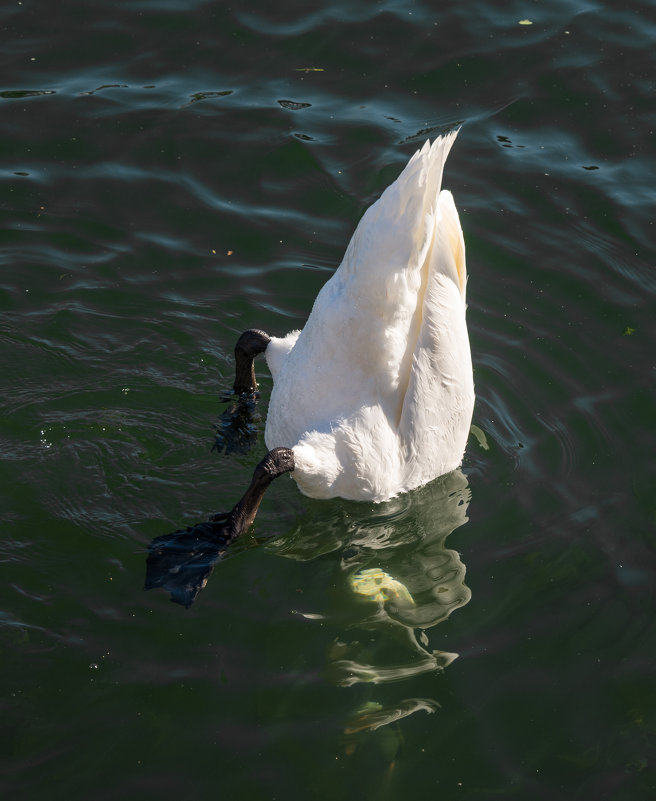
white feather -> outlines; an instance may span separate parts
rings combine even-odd
[[[466,275],[464,241],[453,197],[441,188],[443,166],[455,138],[455,132],[426,144],[413,156],[399,177],[364,214],[349,244],[340,267],[320,291],[303,331],[272,339],[265,353],[274,381],[265,430],[266,447],[293,447],[296,467],[293,475],[303,493],[315,497],[381,501],[419,486],[459,466],[471,424],[474,396],[471,356],[465,318]]]

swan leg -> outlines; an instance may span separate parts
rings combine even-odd
[[[270,341],[270,337],[263,331],[256,329],[250,329],[241,334],[235,347],[235,381],[233,387],[234,393],[240,395],[244,393],[251,395],[257,390],[257,385],[254,368],[254,357],[265,351]]]
[[[149,544],[146,568],[145,590],[160,587],[171,593],[171,600],[186,607],[190,606],[205,586],[216,562],[221,559],[232,542],[247,531],[252,524],[265,491],[274,479],[283,474],[294,470],[295,464],[293,451],[288,448],[275,448],[267,453],[255,468],[250,485],[242,497],[229,513],[214,514],[209,520],[170,534],[157,537]]]

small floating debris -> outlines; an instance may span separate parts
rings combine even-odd
[[[190,96],[190,103],[192,103],[204,100],[215,97],[223,97],[231,95],[233,92],[233,90],[224,90],[222,91],[217,91],[199,92],[195,93]]]
[[[291,110],[297,110],[310,107],[312,105],[309,103],[301,102],[297,102],[289,100],[278,100],[277,102],[284,108]]]
[[[520,25],[529,26],[527,25],[532,25],[533,23],[531,20],[527,19],[522,19],[524,20],[520,20],[518,24]]]
[[[296,70],[295,71],[308,73],[309,72],[321,72],[325,71],[324,68],[312,67],[307,67],[303,68],[296,68]]]
[[[48,95],[52,95],[56,93],[54,90],[5,90],[0,92],[0,97],[6,99],[21,99],[29,97]]]
[[[290,614],[298,615],[308,620],[314,621],[318,621],[326,619],[326,616],[318,613],[301,612],[297,610],[290,610]]]
[[[80,93],[81,96],[88,95],[92,95],[98,92],[106,89],[115,88],[130,88],[125,84],[109,84],[107,85],[102,85],[93,90],[85,91]]]

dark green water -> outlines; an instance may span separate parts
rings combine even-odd
[[[401,798],[643,801],[656,793],[654,410],[654,16],[651,4],[576,3],[397,3],[245,5],[161,0],[45,6],[22,0],[0,10],[3,71],[0,92],[2,456],[0,793],[13,799],[384,799]],[[468,251],[468,313],[477,395],[474,422],[485,438],[471,436],[462,471],[384,505],[308,501],[287,478],[273,485],[251,532],[217,570],[191,610],[172,605],[164,592],[142,591],[146,546],[153,537],[232,506],[265,448],[230,458],[211,450],[238,332],[255,325],[277,335],[303,325],[318,290],[336,267],[357,221],[423,141],[459,123],[463,126],[444,173],[461,215]],[[361,568],[381,568],[413,589],[418,607],[380,606],[353,593],[349,579]],[[263,420],[272,383],[261,365]]]

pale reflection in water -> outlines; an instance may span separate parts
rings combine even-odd
[[[281,555],[298,560],[310,560],[340,549],[345,590],[350,594],[350,623],[343,634],[333,642],[329,652],[329,673],[332,680],[343,687],[363,683],[378,684],[403,681],[422,673],[444,670],[459,654],[430,648],[427,631],[446,619],[453,611],[469,602],[471,593],[465,582],[466,568],[456,551],[446,547],[446,538],[458,527],[465,523],[471,494],[466,477],[459,469],[433,482],[426,487],[379,505],[345,504],[334,519],[311,524],[302,519],[295,531],[269,545]],[[407,698],[387,707],[368,701],[347,725],[345,733],[376,729],[420,710],[432,713],[439,705],[436,701],[424,698]]]

